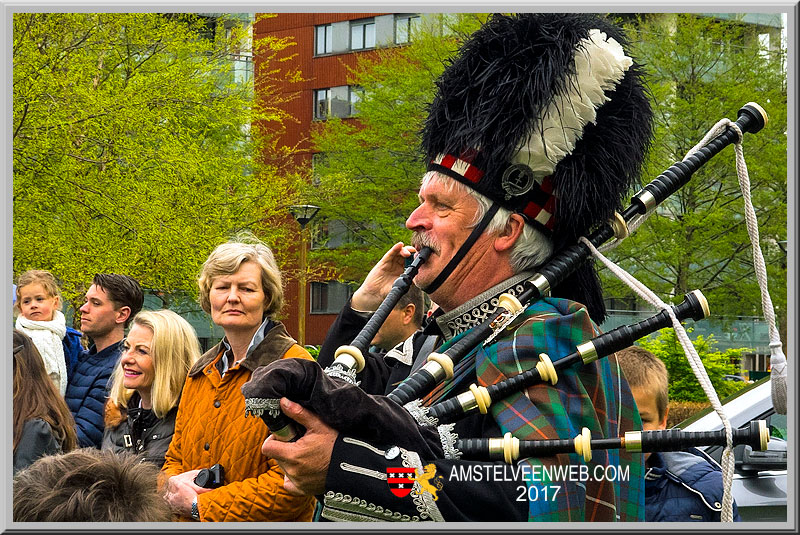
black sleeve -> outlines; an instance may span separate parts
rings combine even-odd
[[[354,311],[351,307],[351,301],[349,299],[329,330],[321,347],[317,361],[323,369],[333,364],[335,352],[341,345],[349,345],[366,324],[369,318]],[[364,355],[365,361],[365,369],[356,377],[360,382],[359,386],[366,392],[372,394],[383,394],[387,384],[390,370],[383,358],[382,354],[370,352]]]
[[[520,475],[503,463],[478,462],[425,458],[425,452],[414,452],[398,447],[376,447],[363,441],[339,435],[335,444],[327,477],[325,494],[319,498],[322,502],[321,518],[325,520],[346,521],[464,521],[476,522],[487,521],[526,521],[528,517],[527,499],[517,499],[525,494],[525,484]],[[428,479],[428,490],[419,486],[401,497],[392,492],[387,479],[387,471],[389,467],[417,469],[416,474],[435,471],[435,476]]]
[[[13,455],[13,469],[14,473],[28,466],[41,457],[60,452],[60,446],[53,435],[52,430],[49,424],[43,420],[38,418],[25,422],[21,436]]]

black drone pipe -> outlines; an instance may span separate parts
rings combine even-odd
[[[528,304],[548,295],[551,288],[560,284],[592,255],[586,243],[578,242],[562,250],[542,267],[538,273],[524,283],[524,290],[516,298],[510,297],[505,301],[501,300],[495,312],[483,322],[470,330],[443,353],[433,353],[428,358],[428,362],[399,385],[387,396],[397,403],[403,405],[428,393],[440,382],[452,376],[453,366],[482,343],[489,341],[504,329]],[[683,161],[676,162],[634,196],[629,207],[614,222],[603,224],[590,235],[588,240],[594,247],[598,247],[614,236],[623,237],[627,235],[627,223],[637,216],[642,216],[653,211],[658,205],[688,182],[694,172],[728,145],[738,140],[738,134],[733,127],[728,127],[725,131]],[[755,133],[761,130],[767,122],[767,115],[759,105],[751,102],[739,109],[736,125],[742,133]]]
[[[422,247],[404,271],[394,282],[389,292],[380,305],[354,339],[350,345],[340,346],[335,353],[335,360],[325,371],[330,375],[355,384],[355,375],[363,369],[365,365],[364,354],[368,352],[371,342],[398,302],[408,291],[421,265],[425,263],[433,250],[428,247]]]
[[[486,413],[491,404],[532,386],[544,380],[550,380],[555,384],[558,372],[577,364],[585,365],[632,345],[635,341],[656,331],[671,325],[671,319],[667,310],[662,310],[656,314],[632,325],[623,325],[600,335],[580,345],[574,353],[549,364],[549,357],[543,354],[537,366],[515,376],[486,387],[471,386],[469,391],[464,392],[455,397],[433,405],[427,409],[427,415],[439,424],[449,423],[457,420],[476,410]],[[691,317],[696,322],[709,316],[709,309],[706,299],[698,289],[686,294],[683,302],[670,308],[680,322]]]
[[[727,442],[725,430],[692,432],[675,429],[626,432],[624,436],[616,438],[592,439],[588,429],[584,428],[583,433],[572,439],[532,440],[520,440],[508,433],[502,438],[459,439],[456,443],[456,448],[460,453],[460,459],[487,461],[503,460],[510,464],[519,459],[530,457],[537,458],[566,453],[576,453],[582,456],[587,463],[591,459],[591,450],[624,449],[630,452],[682,451],[687,448],[717,445],[725,446]],[[765,420],[751,421],[748,426],[732,431],[733,446],[745,444],[758,451],[767,450],[769,435]]]

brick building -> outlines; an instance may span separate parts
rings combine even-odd
[[[347,84],[347,69],[356,65],[357,55],[370,54],[377,48],[400,45],[409,41],[409,29],[420,19],[418,14],[366,13],[280,13],[273,17],[259,20],[257,15],[252,37],[256,40],[267,35],[291,38],[297,45],[292,50],[291,67],[300,69],[305,82],[284,85],[283,92],[297,95],[286,104],[286,109],[298,122],[290,125],[280,140],[281,145],[299,147],[297,164],[312,169],[314,157],[308,139],[314,125],[332,115],[346,119],[352,116],[358,99],[357,89]],[[329,327],[353,290],[348,286],[335,281],[315,280],[307,284],[305,343],[317,345],[322,343]],[[286,276],[286,302],[284,322],[290,334],[296,337],[299,329],[298,296],[298,277]],[[288,219],[286,224],[299,231],[299,226]],[[298,258],[296,251],[290,258]],[[293,243],[300,244],[299,236]],[[259,59],[257,55],[254,59],[257,65]]]

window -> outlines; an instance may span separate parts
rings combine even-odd
[[[313,104],[314,108],[313,115],[314,119],[320,120],[324,120],[331,116],[342,118],[349,117],[351,113],[353,98],[357,98],[351,96],[349,86],[335,86],[337,87],[318,89],[314,90],[314,100]]]
[[[636,297],[608,297],[604,299],[607,310],[614,311],[637,311]]]
[[[759,48],[759,54],[762,59],[769,61],[770,57],[770,36],[768,33],[758,34]]]
[[[443,13],[441,18],[442,24],[442,36],[452,36],[456,34],[455,28],[457,28],[459,24],[459,18],[458,14],[454,13]]]
[[[331,53],[333,50],[333,33],[331,24],[316,26],[315,29],[315,55],[321,55]]]
[[[375,47],[375,24],[373,19],[364,19],[366,20],[354,21],[351,22],[351,50],[359,50],[373,48]]]
[[[310,312],[313,314],[338,314],[352,294],[353,290],[350,285],[341,283],[336,281],[330,281],[326,282],[311,282],[311,299]]]
[[[358,86],[348,86],[349,96],[349,116],[353,116],[357,114],[357,105],[361,100],[363,92],[362,88]]]
[[[314,119],[327,119],[330,109],[330,100],[331,90],[329,89],[318,89],[314,91]]]
[[[319,166],[324,166],[326,161],[326,155],[323,153],[316,153],[312,154],[311,163],[312,184],[315,186],[319,186],[321,182],[319,173],[318,172]]]
[[[397,15],[395,19],[395,44],[403,44],[411,42],[412,33],[418,29],[420,21],[420,16],[415,14],[407,14],[403,15]]]
[[[344,220],[332,219],[316,225],[311,237],[311,248],[314,250],[325,249],[335,249],[347,243],[358,242],[362,242],[350,229]]]

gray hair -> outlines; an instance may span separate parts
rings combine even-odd
[[[544,263],[553,254],[553,246],[551,240],[541,231],[526,223],[520,237],[513,247],[511,253],[511,267],[514,274],[533,269]],[[492,201],[488,198],[458,181],[438,172],[432,171],[425,174],[422,179],[422,185],[432,182],[442,185],[452,192],[470,194],[478,203],[478,209],[473,220],[470,224],[469,229],[475,227],[489,210]],[[487,234],[496,235],[506,228],[513,212],[501,206],[485,230]]]

